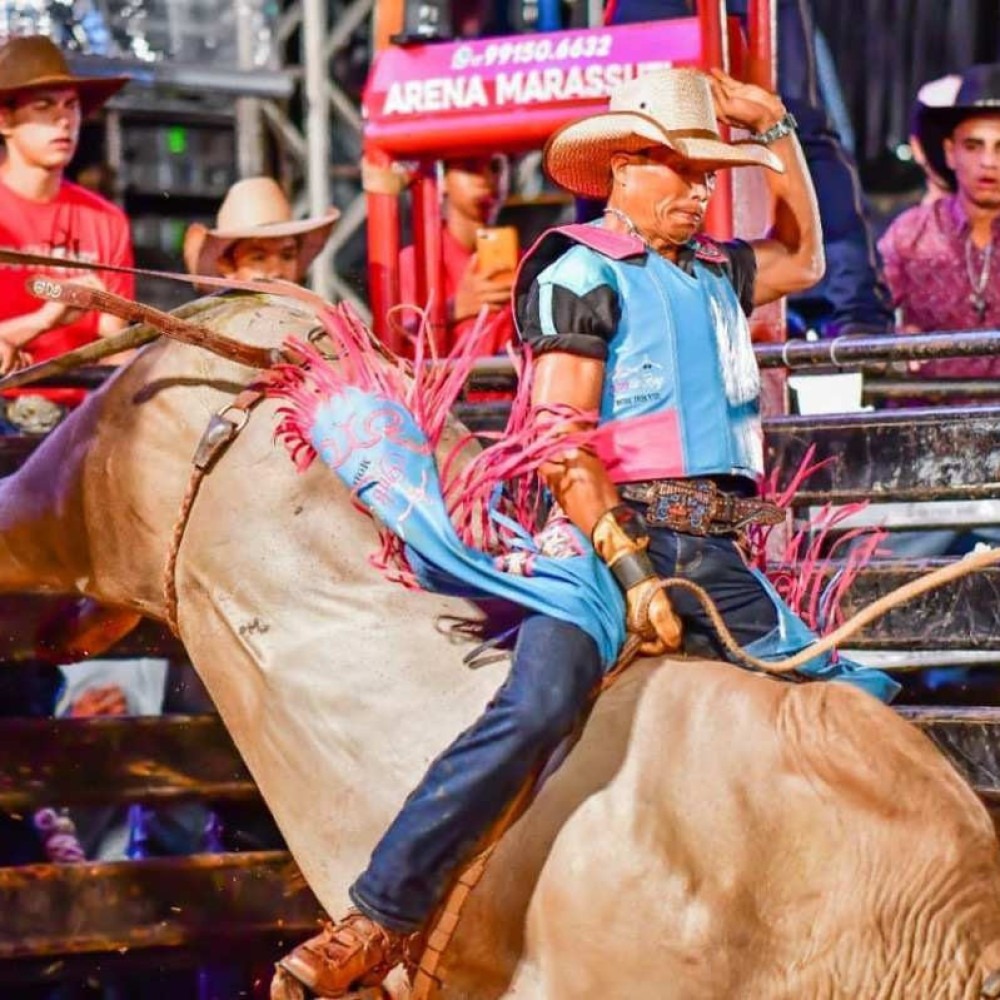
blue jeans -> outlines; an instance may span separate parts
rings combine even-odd
[[[374,850],[369,866],[349,891],[354,903],[364,912],[389,928],[406,932],[421,928],[447,891],[454,872],[474,853],[476,846],[534,771],[572,730],[586,710],[603,672],[596,642],[576,626],[540,615],[531,615],[521,624],[508,677],[477,721],[434,761]]]
[[[778,88],[785,105],[798,121],[798,134],[818,198],[827,260],[826,277],[801,297],[805,300],[825,299],[829,305],[831,334],[889,332],[893,322],[891,299],[881,273],[881,265],[865,213],[856,166],[833,127],[820,98],[817,84],[813,18],[808,0],[777,0],[778,36]],[[612,23],[619,24],[690,16],[693,8],[692,0],[618,0]],[[748,0],[726,0],[729,14],[746,18]]]
[[[510,674],[478,720],[435,760],[376,847],[366,870],[349,890],[354,903],[369,916],[391,929],[406,932],[422,928],[443,897],[452,879],[526,781],[572,731],[587,712],[603,672],[595,641],[574,625],[536,614],[523,621],[516,644]],[[651,529],[650,555],[658,574],[685,576],[707,589],[737,641],[763,657],[775,657],[808,644],[806,628],[797,622],[799,631],[780,628],[779,608],[764,584],[747,568],[735,544],[730,539],[693,537],[662,529]],[[685,625],[685,652],[725,656],[705,612],[690,594],[678,591],[671,598]]]

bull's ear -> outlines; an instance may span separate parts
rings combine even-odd
[[[980,996],[989,1000],[997,1000],[1000,996],[1000,968],[988,974],[984,980],[981,990]]]

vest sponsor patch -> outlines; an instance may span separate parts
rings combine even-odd
[[[636,364],[614,369],[612,375],[613,406],[616,413],[626,409],[638,407],[656,400],[662,396],[667,381],[663,366],[646,355]]]

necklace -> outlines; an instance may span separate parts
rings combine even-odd
[[[625,225],[629,234],[639,240],[650,252],[657,253],[656,249],[642,232],[638,228],[628,214],[621,210],[615,207],[608,206],[603,211],[604,215],[612,215]],[[668,237],[664,237],[665,241],[678,248],[684,247],[687,243],[677,243]]]
[[[990,269],[993,246],[992,241],[985,247],[978,277],[975,274],[973,263],[973,243],[971,235],[966,238],[965,249],[965,261],[967,274],[972,291],[968,299],[976,313],[977,319],[980,323],[984,322],[987,306],[987,301],[984,293],[990,277]]]
[[[632,219],[623,211],[617,208],[608,206],[603,211],[603,215],[611,215],[618,219],[626,228],[629,235],[634,237],[642,242],[648,249],[652,249],[648,241],[638,229]]]

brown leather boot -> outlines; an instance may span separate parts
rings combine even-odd
[[[416,935],[390,931],[357,910],[351,909],[338,923],[328,923],[320,933],[297,947],[278,962],[271,988],[271,1000],[301,1000],[307,995],[303,988],[307,988],[311,995],[322,998],[342,998],[354,988],[379,984],[393,967],[407,957],[407,950]]]

